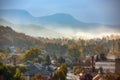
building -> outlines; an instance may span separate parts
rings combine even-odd
[[[115,41],[117,40],[113,40],[114,44],[113,44],[111,49],[107,56],[107,59],[109,59],[105,61],[101,61],[95,62],[95,68],[98,69],[101,67],[103,68],[103,72],[105,73],[109,71],[109,72],[114,73],[116,72],[114,71],[120,71],[120,56],[119,58],[120,52],[120,45],[118,44],[120,44],[119,40]]]
[[[114,60],[110,60],[104,61],[95,62],[95,69],[99,69],[101,67],[102,68],[104,73],[108,72],[115,73],[115,71],[120,71],[120,57],[116,57]]]
[[[95,63],[94,56],[91,56],[91,59],[86,61],[85,60],[81,61],[79,61],[73,64],[73,71],[76,67],[80,67],[79,66],[83,68],[84,70],[84,72],[91,72],[89,73],[95,72]]]
[[[96,62],[95,64],[95,68],[98,69],[101,67],[102,68],[104,73],[109,72],[114,73],[115,71],[115,62],[113,61],[103,61],[105,62],[101,61],[103,62]]]
[[[40,74],[44,80],[49,80],[50,76],[50,74],[54,72],[54,70],[48,66],[43,66],[40,64],[38,63],[36,63],[30,66],[28,66],[28,68],[27,72],[24,73],[25,79],[26,80],[31,80],[32,77],[37,74]]]

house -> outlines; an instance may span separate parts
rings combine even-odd
[[[95,65],[96,70],[97,69],[102,68],[104,73],[109,72],[114,73],[115,71],[115,62],[113,61],[103,61],[99,62],[96,62]]]
[[[120,57],[117,57],[113,60],[101,61],[95,62],[95,68],[98,69],[101,67],[102,68],[104,73],[108,72],[115,73],[115,71],[120,71]]]
[[[53,69],[48,66],[43,66],[40,64],[38,63],[36,63],[30,66],[28,66],[28,68],[27,72],[24,73],[25,79],[26,80],[30,80],[34,75],[39,74],[41,75],[44,80],[49,80],[50,76],[50,74],[54,72],[54,69]]]
[[[98,71],[98,75],[97,73],[96,76],[93,77],[93,80],[119,80],[119,78],[116,74],[112,73],[106,73],[105,75],[101,69]]]
[[[85,60],[83,59],[82,61],[80,60],[77,62],[73,64],[73,70],[74,68],[74,67],[78,67],[79,66],[84,68],[84,71],[89,72],[95,72],[95,63],[94,56],[90,56],[92,57],[89,57],[89,60]]]

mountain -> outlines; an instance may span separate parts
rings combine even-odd
[[[85,23],[83,23],[77,20],[72,16],[68,14],[58,13],[59,14],[48,15],[50,16],[39,17],[39,20],[42,24],[47,25],[45,24],[54,25],[69,26],[79,26],[81,23],[81,25],[85,25]]]
[[[25,10],[9,9],[10,10],[6,9],[4,10],[0,10],[0,22],[1,24],[11,26],[14,30],[25,33],[29,35],[31,35],[36,37],[43,36],[41,37],[58,38],[65,37],[80,38],[85,36],[88,37],[98,37],[102,35],[100,34],[106,33],[104,34],[119,33],[119,26],[114,27],[109,25],[110,26],[106,25],[97,23],[88,23],[82,22],[73,17],[72,15],[64,13],[59,13],[51,15],[43,16],[39,17],[35,17],[30,14],[30,13]],[[6,20],[7,22],[3,21]]]
[[[0,12],[0,18],[10,21],[15,23],[22,24],[28,24],[34,21],[34,17],[26,11],[24,10],[10,9],[5,10],[7,9],[1,9]]]
[[[39,25],[37,24],[41,25],[58,26],[63,27],[61,26],[65,27],[63,26],[69,27],[76,28],[74,27],[81,28],[89,28],[90,26],[94,27],[92,26],[97,26],[101,24],[92,23],[88,23],[80,22],[80,21],[76,19],[72,16],[69,14],[63,13],[59,13],[51,15],[39,17],[35,17],[33,16],[28,12],[24,10],[21,10],[11,9],[9,10],[0,10],[0,18],[10,21],[14,23],[23,24],[35,24]]]
[[[61,34],[49,29],[44,28],[46,27],[41,27],[40,25],[30,24],[14,24],[6,20],[2,19],[0,19],[0,25],[9,26],[15,30],[15,31],[24,33],[28,35],[30,35],[36,37],[41,37],[54,38],[61,38],[66,36],[62,34]]]
[[[88,23],[80,22],[80,21],[76,19],[72,16],[69,14],[62,13],[58,13],[56,14],[55,14],[47,16],[40,17],[38,18],[39,22],[40,22],[44,25],[54,25],[63,27],[67,26],[65,27],[76,28],[82,28],[80,29],[89,28],[92,26],[93,28],[93,26],[97,26],[101,24],[92,23]]]

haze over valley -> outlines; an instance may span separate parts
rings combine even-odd
[[[28,11],[24,10],[14,9],[7,9],[5,10],[0,10],[0,21],[1,25],[8,26],[19,32],[26,33],[24,34],[30,35],[36,37],[40,37],[57,38],[68,38],[73,39],[71,38],[77,39],[81,38],[86,39],[98,38],[102,38],[104,36],[109,36],[113,34],[114,35],[119,35],[119,26],[110,25],[106,24],[96,23],[88,23],[80,21],[72,16],[72,15],[64,13],[58,13],[50,15],[43,16],[39,17],[35,17],[31,15]]]

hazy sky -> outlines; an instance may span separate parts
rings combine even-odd
[[[120,0],[0,0],[0,9],[24,9],[30,12],[32,15],[37,17],[38,16],[42,16],[58,13],[67,13],[72,15],[76,18],[81,21],[88,22],[98,23],[107,24],[111,24],[120,25],[120,20],[119,15],[120,11],[119,8]]]

